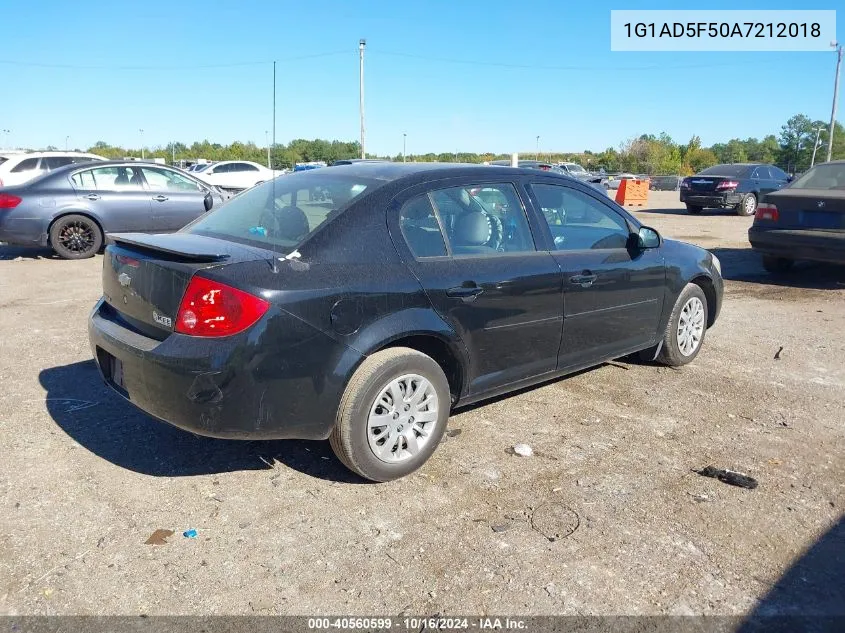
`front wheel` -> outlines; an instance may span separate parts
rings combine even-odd
[[[688,213],[693,214],[700,214],[702,211],[703,207],[695,205],[687,204],[686,206]]]
[[[675,304],[664,332],[661,350],[656,360],[663,364],[671,366],[682,366],[692,361],[698,354],[704,341],[706,332],[708,313],[706,297],[700,286],[689,282],[680,294]]]
[[[49,232],[50,244],[55,252],[63,259],[82,259],[92,257],[101,249],[103,241],[103,235],[98,225],[93,220],[86,216],[73,214],[61,217],[52,224]]]
[[[757,207],[757,198],[752,192],[744,196],[739,204],[734,208],[739,216],[751,216],[755,215]]]
[[[794,263],[794,261],[786,258],[764,255],[762,258],[762,263],[763,267],[767,272],[775,274],[784,273],[790,269]]]
[[[430,357],[410,348],[396,347],[380,351],[367,358],[352,376],[341,400],[335,426],[330,437],[330,444],[338,459],[350,470],[371,481],[384,482],[400,478],[416,470],[431,456],[441,439],[449,416],[451,401],[448,382],[442,368]]]

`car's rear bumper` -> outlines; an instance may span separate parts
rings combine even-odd
[[[690,205],[706,208],[729,208],[734,207],[740,203],[744,194],[740,193],[732,192],[717,193],[713,192],[696,192],[682,189],[680,192],[680,201]]]
[[[845,232],[837,231],[765,228],[753,225],[748,232],[750,242],[753,249],[764,254],[795,260],[803,260],[845,264]]]
[[[34,218],[5,218],[0,221],[0,242],[5,242],[11,244],[30,246],[46,246],[48,242],[47,234],[45,224],[42,219]]]
[[[108,385],[139,408],[160,420],[199,435],[237,439],[325,439],[330,434],[347,377],[362,358],[360,354],[281,311],[270,313],[246,333],[212,340],[172,333],[163,341],[150,338],[130,328],[101,299],[91,314],[88,325],[89,339],[94,357],[103,378]],[[116,385],[112,359],[118,359],[122,367],[123,387]]]

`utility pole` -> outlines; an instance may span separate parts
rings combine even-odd
[[[536,138],[536,156],[535,160],[539,161],[539,145],[540,137],[539,134]]]
[[[68,150],[68,146],[69,136],[66,136],[65,141],[65,148],[66,152]]]
[[[403,163],[407,162],[406,161],[406,143],[407,133],[403,133],[403,153],[402,151],[403,159]]]
[[[366,44],[366,39],[360,39],[359,44],[359,102],[360,124],[360,133],[361,155],[362,160],[366,158],[365,141],[365,126],[364,103],[364,52]]]
[[[143,161],[145,158],[145,151],[143,137],[144,130],[143,129],[139,129],[139,130],[141,137],[141,142],[142,148],[141,146],[142,158]]]
[[[820,132],[825,128],[820,127],[815,129],[817,133],[815,141],[812,155],[810,167],[813,168],[817,150],[820,146]]]
[[[272,124],[272,146],[275,147],[276,141],[276,60],[273,63],[273,101]],[[269,147],[268,149],[268,168],[273,169],[270,165],[269,152]]]
[[[268,169],[271,169],[271,162],[270,151],[269,136],[268,138],[269,132],[265,130],[265,142],[267,149],[267,165]]]
[[[838,99],[839,83],[840,70],[843,54],[843,46],[837,42],[831,42],[831,46],[835,48],[837,52],[837,61],[835,77],[834,90],[831,118],[828,137],[827,162],[831,162],[833,144],[834,132]]]

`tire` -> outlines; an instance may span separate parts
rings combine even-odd
[[[331,447],[340,461],[353,472],[368,480],[382,482],[398,479],[416,470],[425,463],[437,447],[445,430],[450,411],[451,401],[449,385],[442,368],[430,357],[410,348],[397,347],[383,350],[368,357],[354,373],[347,386],[340,403],[335,426],[329,438]],[[428,383],[420,397],[430,406],[399,413],[391,413],[382,396],[396,402],[389,396],[391,383],[409,376],[425,379]],[[370,416],[384,416],[387,437],[380,445],[385,449],[380,458],[376,453],[379,437],[370,431]],[[410,433],[417,443],[425,437],[424,441],[414,453],[406,440]],[[415,414],[427,417],[424,427],[406,416]],[[423,386],[421,382],[411,381],[411,386],[418,390]],[[431,410],[431,394],[436,395],[435,410]],[[417,434],[420,427],[427,435]],[[396,435],[396,424],[402,435]]]
[[[762,258],[762,264],[764,269],[768,272],[774,274],[786,273],[793,265],[794,261],[790,259],[767,255],[763,255]]]
[[[689,282],[683,290],[676,301],[664,332],[661,350],[656,360],[662,364],[675,367],[687,364],[696,358],[703,344],[707,328],[708,308],[705,294],[698,285]],[[695,344],[692,349],[686,346],[679,332],[681,316],[692,317],[691,331],[696,331],[699,325],[697,341],[693,340]],[[693,308],[688,313],[684,310],[689,304]]]
[[[87,216],[73,214],[61,217],[54,222],[49,231],[50,244],[54,251],[63,259],[82,259],[92,257],[100,250],[103,244],[103,234],[96,222]]]
[[[749,193],[744,196],[735,208],[737,215],[747,217],[753,216],[756,212],[757,206],[757,199],[754,193]]]
[[[693,214],[700,214],[702,211],[703,207],[689,204],[686,205],[686,206],[688,213]]]

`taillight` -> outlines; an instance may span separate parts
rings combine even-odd
[[[740,184],[736,181],[729,180],[723,181],[717,184],[716,190],[727,189],[735,189]]]
[[[0,193],[0,209],[12,209],[19,205],[23,201],[20,197],[10,194],[4,193]]]
[[[243,331],[251,326],[266,313],[270,306],[269,302],[245,292],[221,283],[201,277],[194,276],[189,283],[181,302],[176,318],[175,331],[183,334],[206,337],[218,337],[236,334]]]
[[[760,203],[755,214],[755,220],[762,220],[774,222],[778,222],[779,218],[779,213],[776,205],[769,203]]]

